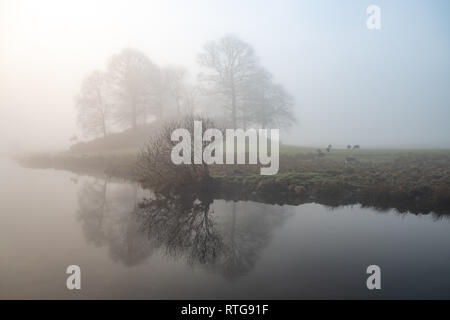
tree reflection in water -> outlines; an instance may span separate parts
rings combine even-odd
[[[137,185],[129,184],[121,184],[112,182],[108,179],[101,180],[97,179],[92,179],[84,182],[79,189],[78,196],[79,207],[77,216],[81,224],[85,236],[87,240],[97,246],[108,246],[111,258],[115,261],[119,261],[128,266],[138,265],[147,259],[155,249],[143,234],[139,232],[140,226],[137,217],[131,214],[138,204],[140,197],[138,193],[139,189]]]
[[[230,279],[234,279],[247,273],[253,269],[263,249],[269,244],[276,227],[282,224],[291,213],[285,207],[268,205],[252,202],[238,202],[215,200],[205,195],[200,195],[186,192],[182,195],[163,196],[142,190],[135,184],[115,183],[107,179],[101,180],[94,179],[83,182],[78,194],[79,208],[78,216],[87,240],[98,246],[108,246],[112,258],[128,266],[139,265],[154,253],[156,249],[161,250],[166,256],[177,260],[182,259],[192,266],[200,266]]]

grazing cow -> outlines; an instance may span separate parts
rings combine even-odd
[[[326,156],[325,155],[322,151],[321,149],[317,149],[317,153],[319,158],[322,157]]]
[[[355,163],[358,162],[354,156],[347,156],[344,162],[345,162],[345,164]]]

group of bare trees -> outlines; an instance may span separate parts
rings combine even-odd
[[[163,109],[172,104],[176,105],[178,114],[184,99],[192,105],[192,98],[186,94],[188,86],[184,69],[177,67],[170,67],[162,69],[155,64],[142,52],[132,49],[126,49],[111,57],[106,71],[93,71],[83,80],[80,91],[76,98],[76,105],[78,112],[78,123],[83,132],[89,136],[106,135],[114,128],[136,128],[147,121],[151,115],[160,119],[163,115]]]
[[[274,83],[271,75],[261,66],[253,49],[250,45],[233,36],[226,36],[217,41],[207,43],[198,57],[198,62],[202,69],[196,84],[188,81],[188,72],[184,67],[172,66],[161,68],[155,64],[142,52],[132,49],[126,49],[111,57],[106,71],[93,71],[83,80],[80,91],[76,98],[76,105],[78,112],[78,123],[84,134],[93,136],[106,135],[115,128],[135,128],[151,119],[161,119],[166,116],[194,115],[198,108],[198,101],[200,96],[210,104],[207,109],[222,110],[221,116],[226,124],[235,128],[252,125],[264,128],[271,127],[288,127],[296,122],[292,109],[295,100],[279,85]]]
[[[199,74],[199,80],[204,86],[206,92],[216,97],[221,102],[225,112],[224,117],[234,129],[240,127],[245,129],[250,123],[266,128],[270,126],[287,127],[295,123],[295,117],[292,111],[294,100],[281,86],[274,83],[271,74],[261,66],[253,49],[250,45],[231,35],[216,41],[207,43],[198,58],[198,62],[207,72]]]

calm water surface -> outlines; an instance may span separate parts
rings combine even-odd
[[[279,206],[248,202],[231,202],[222,200],[182,202],[174,200],[141,207],[142,199],[152,197],[151,193],[131,183],[77,175],[67,172],[51,170],[25,169],[8,160],[0,159],[0,299],[40,298],[75,299],[103,298],[164,299],[232,299],[370,298],[450,298],[450,219],[429,215],[398,214],[394,211],[381,212],[357,206],[346,206],[332,209],[318,204],[308,204],[297,206]],[[375,292],[366,289],[366,267],[372,264],[380,265],[382,272],[382,290]],[[82,290],[66,290],[66,267],[72,264],[80,265],[82,274]]]

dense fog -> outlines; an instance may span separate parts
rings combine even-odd
[[[107,70],[113,56],[129,48],[144,53],[152,63],[162,69],[178,68],[184,70],[186,83],[196,85],[204,71],[199,63],[199,56],[205,49],[205,44],[231,36],[251,46],[259,64],[271,75],[271,80],[292,97],[292,116],[298,120],[287,130],[282,130],[282,142],[288,144],[323,147],[329,144],[344,148],[349,144],[359,144],[367,148],[378,147],[450,147],[450,130],[448,124],[450,113],[450,59],[449,55],[450,5],[447,1],[375,1],[381,9],[381,30],[368,30],[366,9],[374,1],[213,1],[14,1],[0,0],[0,151],[7,152],[62,150],[70,146],[75,135],[82,141],[95,137],[84,135],[77,123],[76,97],[80,92],[83,80],[94,70]],[[210,98],[194,106],[194,112],[220,113],[220,100]],[[121,130],[120,126],[114,125],[112,130]]]

